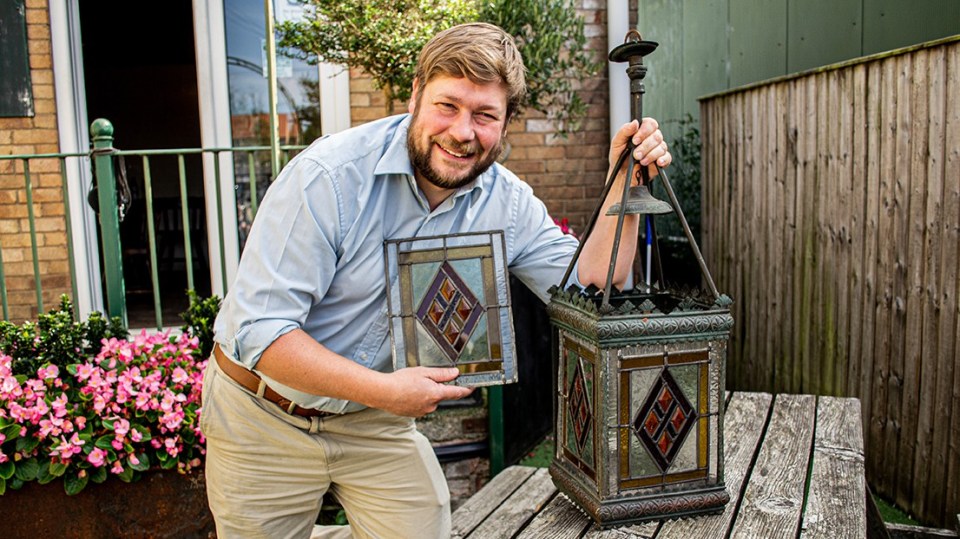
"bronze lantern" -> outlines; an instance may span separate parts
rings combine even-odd
[[[639,521],[721,511],[729,499],[723,481],[723,403],[727,346],[733,322],[729,309],[732,300],[717,291],[664,170],[657,174],[671,203],[654,199],[647,190],[652,181],[640,166],[641,187],[625,188],[621,200],[607,211],[618,218],[609,273],[604,291],[566,285],[579,257],[578,249],[560,285],[553,288],[548,311],[558,336],[556,451],[550,472],[558,488],[604,528]],[[707,290],[671,289],[664,280],[656,237],[654,213],[678,218],[696,259]],[[616,256],[626,214],[644,214],[648,225],[639,229],[647,244],[645,279],[637,270],[623,292],[612,286]],[[631,80],[631,114],[638,120],[642,118],[643,79],[646,73],[642,58],[657,48],[657,42],[645,41],[632,29],[624,42],[610,53],[611,62],[628,62],[627,73]],[[628,161],[628,178],[635,173],[630,147],[618,159],[580,244],[587,241],[618,170]],[[633,268],[642,268],[640,248]]]

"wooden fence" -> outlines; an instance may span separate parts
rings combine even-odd
[[[848,396],[861,398],[869,482],[875,490],[930,524],[953,527],[960,505],[960,268],[960,35],[950,38],[753,85],[701,99],[704,253],[721,290],[734,298],[735,333],[731,342],[728,386],[735,389]]]

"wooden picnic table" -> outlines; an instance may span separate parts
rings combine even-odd
[[[585,538],[594,539],[649,538],[797,538],[864,538],[867,534],[867,514],[864,452],[859,399],[802,395],[737,392],[729,395],[724,420],[725,481],[731,500],[721,513],[680,519],[655,521],[602,531],[554,486],[547,469],[513,465],[500,473],[453,513],[453,536],[463,538]]]

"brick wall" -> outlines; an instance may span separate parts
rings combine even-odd
[[[26,0],[26,20],[35,116],[19,118],[0,118],[0,154],[56,153],[59,149],[55,108],[49,18],[46,0]],[[36,317],[35,283],[23,162],[19,161],[0,161],[0,238],[11,320],[18,323]],[[39,268],[45,309],[55,305],[60,294],[70,292],[70,279],[59,161],[54,158],[30,161],[29,167],[33,191],[33,206],[37,239]]]

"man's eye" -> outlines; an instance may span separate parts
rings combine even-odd
[[[483,123],[490,123],[498,121],[498,118],[492,114],[486,113],[482,113],[478,114],[479,120]]]
[[[453,104],[449,103],[440,103],[438,104],[440,108],[446,111],[451,111],[451,112],[456,110],[456,108]]]

